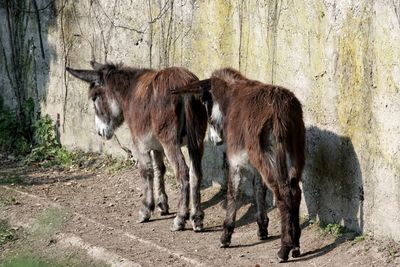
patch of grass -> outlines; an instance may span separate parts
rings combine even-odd
[[[8,258],[2,263],[0,263],[0,267],[56,267],[73,266],[77,267],[96,266],[107,266],[106,264],[100,263],[94,263],[91,261],[81,258],[61,258],[57,257],[57,259],[54,255],[50,256],[49,255],[45,256],[38,253],[36,254],[31,253],[24,253],[21,255],[17,255],[13,257]]]
[[[15,232],[9,225],[6,220],[0,220],[0,247],[6,243],[12,241],[16,239],[16,235]]]
[[[28,257],[22,256],[24,257],[17,257],[10,259],[6,260],[8,261],[4,263],[0,265],[0,266],[9,267],[45,267],[58,266],[53,263],[46,262],[43,260]]]
[[[24,164],[34,164],[44,168],[55,167],[63,169],[76,166],[94,170],[102,169],[107,171],[114,172],[121,170],[132,165],[132,160],[123,160],[109,156],[101,155],[97,153],[84,153],[80,151],[71,152],[61,145],[57,131],[56,125],[49,115],[45,115],[34,122],[29,124],[29,129],[25,129],[15,114],[4,106],[0,97],[0,149],[13,158],[22,159]],[[16,176],[10,176],[5,179],[0,179],[0,184],[20,184],[24,182],[24,178]],[[31,100],[27,105],[28,108],[33,110],[33,103]]]
[[[0,185],[11,184],[24,184],[26,182],[24,177],[21,176],[17,174],[15,175],[11,175],[3,177],[0,180]]]
[[[342,235],[347,232],[345,227],[339,224],[331,223],[327,224],[323,227],[323,232],[329,234],[334,235],[332,236],[338,237]]]
[[[15,112],[13,112],[6,107],[2,98],[0,96],[0,150],[10,152],[15,155],[25,155],[30,152],[31,146],[31,130],[29,129],[29,125],[25,124],[19,120]],[[24,107],[29,114],[33,109],[31,105],[33,103],[31,98],[29,99]]]
[[[20,204],[14,196],[9,196],[11,197],[0,197],[0,207],[2,207],[10,205],[15,205]]]
[[[311,225],[312,225],[318,222],[315,218],[311,218],[309,214],[304,214],[300,216],[300,224]]]
[[[70,166],[88,170],[104,170],[110,172],[117,172],[121,170],[125,169],[134,165],[132,161],[133,160],[112,157],[111,155],[106,155],[98,153],[89,152],[85,152],[78,150],[71,152],[72,158],[72,162]]]
[[[304,225],[305,226],[314,226],[318,228],[320,232],[324,235],[330,235],[336,238],[340,238],[343,237],[347,240],[353,240],[358,239],[354,242],[359,242],[363,240],[364,240],[364,236],[360,235],[353,231],[337,223],[325,223],[320,221],[316,218],[311,218],[309,215],[305,214],[300,217],[300,223]]]
[[[355,237],[352,242],[354,244],[359,243],[365,240],[365,236],[363,235],[359,235]]]
[[[63,247],[58,247],[53,243],[49,245],[55,234],[62,229],[63,224],[66,219],[66,212],[57,208],[49,208],[36,217],[33,224],[28,231],[24,231],[23,235],[18,233],[19,241],[12,244],[12,249],[3,254],[0,253],[0,267],[44,267],[73,266],[77,267],[96,266],[108,266],[104,262],[92,259],[86,255],[86,251],[82,251],[73,249],[67,249]],[[17,232],[12,229],[5,221],[0,221],[0,249],[2,244],[15,240]]]
[[[48,208],[38,217],[37,221],[32,227],[30,230],[31,237],[35,239],[36,238],[41,237],[39,238],[44,238],[49,237],[58,231],[62,226],[65,220],[65,211],[62,210],[58,208]]]
[[[71,153],[66,150],[61,144],[58,140],[54,124],[52,120],[49,115],[45,115],[45,116],[36,121],[34,125],[34,137],[35,145],[26,159],[26,163],[31,163],[38,162],[45,167],[48,167],[56,165],[66,166],[72,164],[72,157]]]

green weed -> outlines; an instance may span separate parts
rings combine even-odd
[[[29,152],[31,148],[30,137],[30,130],[17,118],[16,114],[4,106],[2,99],[0,97],[0,150],[3,151],[11,152],[15,155],[25,155]]]
[[[34,137],[35,145],[30,154],[27,156],[26,161],[29,163],[37,162],[41,162],[46,167],[58,165],[64,166],[72,164],[72,155],[62,146],[57,137],[55,128],[52,120],[48,114],[44,116],[34,123]]]
[[[15,232],[16,231],[12,230],[8,223],[4,220],[0,220],[0,247],[6,243],[10,241],[12,241],[16,239]]]
[[[354,238],[353,243],[354,244],[361,242],[365,240],[365,236],[363,235],[359,235]]]
[[[331,224],[326,224],[323,228],[323,232],[329,234],[334,235],[332,236],[338,237],[346,233],[346,229],[342,225],[333,223],[329,223]]]

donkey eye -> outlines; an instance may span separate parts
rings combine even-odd
[[[94,94],[96,95],[92,96],[92,101],[95,102],[99,96],[98,94]]]

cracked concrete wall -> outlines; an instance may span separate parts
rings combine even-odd
[[[65,66],[88,69],[90,60],[123,62],[129,65],[158,68],[172,65],[185,66],[202,78],[207,78],[215,68],[230,66],[238,69],[251,78],[284,86],[293,90],[303,104],[307,129],[307,160],[303,178],[304,197],[302,203],[303,212],[327,222],[341,223],[352,229],[400,240],[400,106],[400,0],[388,0],[341,1],[333,0],[300,1],[286,0],[242,1],[224,0],[122,0],[116,1],[94,0],[56,0],[53,9],[41,11],[43,37],[48,60],[39,64],[36,71],[41,82],[39,90],[46,100],[42,102],[42,111],[55,118],[60,115],[62,142],[69,147],[124,155],[116,140],[105,142],[96,136],[94,129],[94,113],[87,95],[87,86],[65,74]],[[203,164],[207,185],[212,181],[223,182],[222,149],[213,147],[208,144]],[[122,144],[130,146],[128,127],[124,126],[115,133]],[[9,92],[4,67],[0,66],[1,74],[0,85]],[[251,182],[247,182],[246,192],[251,195]],[[49,0],[40,0],[37,5],[44,7]],[[7,30],[2,22],[2,33]],[[38,36],[32,36],[36,44]],[[4,23],[4,15],[0,19]]]

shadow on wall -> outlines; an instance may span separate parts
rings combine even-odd
[[[307,129],[307,157],[306,164],[303,176],[303,192],[309,216],[314,219],[318,219],[323,223],[339,223],[347,228],[362,234],[364,226],[364,213],[363,209],[364,193],[362,176],[358,159],[351,141],[348,137],[343,136],[339,136],[332,132],[320,129],[316,127],[311,127]]]
[[[12,0],[7,0],[0,3],[0,62],[2,62],[0,69],[0,97],[4,99],[5,105],[15,111],[22,123],[27,129],[32,130],[32,123],[40,116],[40,102],[47,102],[50,62],[55,59],[55,50],[49,44],[48,36],[49,32],[49,27],[57,13],[54,2],[22,0],[18,1]]]

